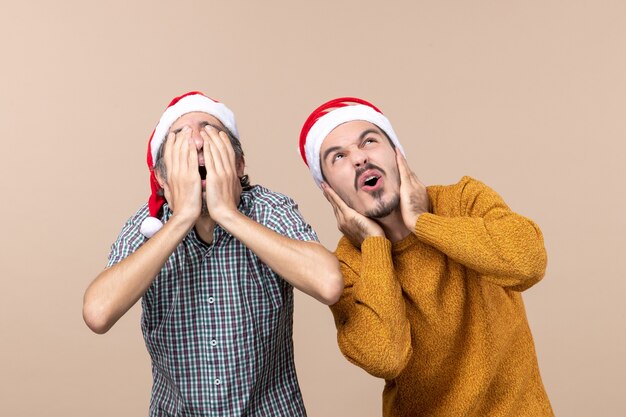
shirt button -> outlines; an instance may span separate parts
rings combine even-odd
[[[218,378],[217,377],[214,381],[215,386],[216,385],[220,385],[221,384],[221,380]]]
[[[209,304],[213,304],[215,300],[214,301],[214,297],[209,297],[208,300]]]
[[[214,339],[210,341],[210,345],[212,346],[216,346],[217,345],[217,341]]]

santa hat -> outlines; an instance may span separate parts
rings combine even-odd
[[[193,91],[174,98],[169,104],[155,128],[149,140],[147,155],[147,162],[150,172],[151,194],[149,198],[148,205],[150,216],[143,221],[140,227],[140,232],[147,238],[152,237],[163,225],[157,216],[165,201],[160,192],[161,187],[158,182],[154,171],[157,154],[167,135],[172,124],[182,115],[192,112],[204,112],[215,117],[239,140],[234,113],[223,104],[197,91]]]
[[[376,106],[362,99],[350,97],[341,97],[324,103],[312,112],[303,125],[300,135],[299,147],[302,158],[309,168],[312,176],[319,187],[323,180],[320,162],[320,149],[324,140],[331,131],[343,123],[360,120],[372,123],[385,132],[394,145],[404,154],[404,150],[399,141],[389,121]]]

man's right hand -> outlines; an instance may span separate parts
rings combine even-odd
[[[163,184],[165,197],[174,216],[186,221],[193,223],[197,220],[201,213],[202,199],[201,180],[198,167],[198,153],[191,136],[191,129],[186,125],[181,131],[175,134],[170,132],[164,145],[164,161],[167,173],[167,177]]]
[[[359,213],[347,205],[334,191],[329,185],[323,182],[321,185],[324,195],[333,208],[337,223],[338,228],[355,246],[360,248],[361,244],[367,237],[374,236],[385,236],[383,229],[373,220]]]

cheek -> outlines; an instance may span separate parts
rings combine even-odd
[[[354,178],[350,178],[350,173],[344,169],[342,171],[341,167],[333,167],[333,169],[327,170],[329,169],[324,170],[325,177],[328,184],[338,193],[348,189],[351,183],[353,184]]]

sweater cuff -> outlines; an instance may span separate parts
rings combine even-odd
[[[373,236],[365,239],[361,246],[361,251],[363,263],[363,271],[373,272],[373,274],[364,274],[362,275],[377,276],[389,274],[390,271],[393,271],[392,246],[391,242],[386,237],[380,236]]]
[[[431,245],[451,238],[454,232],[454,228],[447,219],[448,218],[429,213],[424,213],[419,216],[415,226],[415,233],[420,240]]]
[[[370,253],[383,252],[390,253],[392,245],[390,241],[386,237],[382,236],[370,236],[363,240],[361,247],[361,252],[363,253],[367,252]]]

